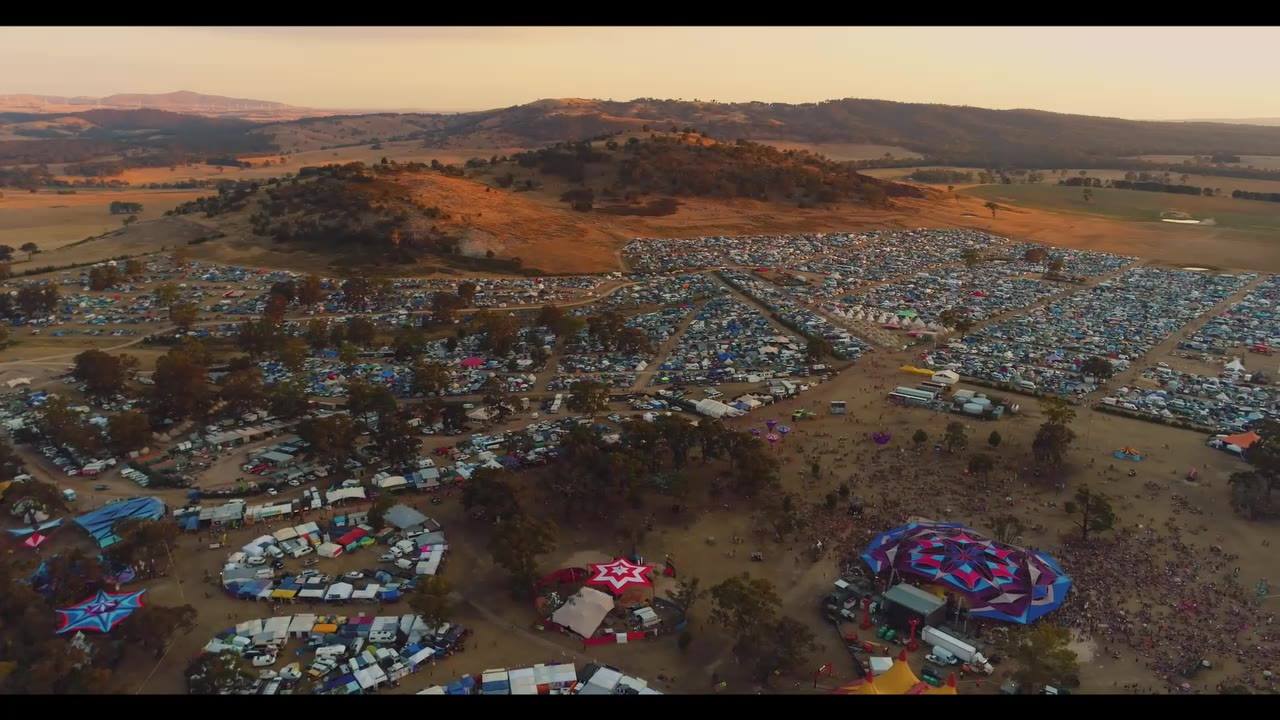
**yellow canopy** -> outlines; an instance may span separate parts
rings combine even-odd
[[[918,695],[922,694],[937,695],[958,695],[954,682],[954,676],[948,679],[947,684],[940,687],[934,687],[920,680],[912,670],[901,654],[894,662],[892,667],[884,673],[869,680],[865,678],[854,681],[835,690],[834,694],[857,695]]]
[[[900,367],[901,371],[914,374],[931,377],[935,374],[935,371],[916,367],[911,365],[904,365]]]
[[[296,590],[286,589],[277,589],[272,591],[271,596],[274,599],[291,599],[295,597],[297,592]]]

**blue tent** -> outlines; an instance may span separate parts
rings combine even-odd
[[[448,684],[445,689],[447,695],[468,695],[472,694],[476,684],[476,680],[469,675],[465,675],[460,678]]]
[[[105,548],[118,542],[120,538],[114,534],[113,529],[116,523],[127,519],[156,520],[163,518],[165,514],[165,504],[158,497],[137,497],[109,504],[76,518],[75,522],[88,532],[101,547]]]
[[[36,532],[44,533],[48,530],[56,529],[61,526],[64,518],[59,518],[42,523],[34,528],[26,527],[7,529],[10,534],[18,538],[24,538]]]

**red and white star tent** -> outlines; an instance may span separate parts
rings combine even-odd
[[[616,595],[619,595],[630,586],[651,586],[649,575],[653,569],[646,565],[638,565],[630,562],[623,558],[619,558],[608,563],[594,564],[590,566],[591,576],[585,584],[604,588]]]

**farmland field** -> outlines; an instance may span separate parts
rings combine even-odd
[[[912,159],[923,157],[919,154],[902,147],[872,144],[848,143],[811,143],[763,139],[756,142],[773,146],[783,150],[805,150],[822,155],[832,160],[839,161],[867,160],[882,158],[887,152],[895,157]]]
[[[1189,196],[1163,193],[1101,188],[1094,188],[1092,201],[1085,203],[1081,188],[1061,186],[1054,184],[1022,184],[1018,185],[988,185],[969,188],[967,193],[986,200],[1026,207],[1085,214],[1138,222],[1160,222],[1162,212],[1180,211],[1200,220],[1212,219],[1215,227],[1274,237],[1280,230],[1280,204],[1218,197]],[[1171,229],[1178,226],[1168,223]]]
[[[1270,156],[1242,155],[1238,167],[1246,167],[1251,166],[1261,169],[1280,169],[1280,157]],[[1192,159],[1190,155],[1147,155],[1136,158],[1150,162],[1180,164],[1185,160]]]
[[[114,201],[142,203],[143,211],[137,215],[140,221],[158,218],[177,205],[203,195],[211,194],[209,190],[114,190],[80,189],[74,194],[60,195],[48,190],[33,193],[6,188],[0,200],[0,243],[17,248],[27,242],[35,242],[43,250],[52,250],[94,235],[120,228],[125,215],[110,215],[109,204]],[[26,256],[20,253],[16,256],[21,261]]]

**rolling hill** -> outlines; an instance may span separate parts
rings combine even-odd
[[[849,210],[891,213],[897,200],[923,200],[926,191],[857,174],[849,166],[803,152],[787,152],[749,142],[719,143],[696,134],[663,134],[653,138],[570,143],[460,167],[435,163],[353,163],[299,168],[297,179],[224,183],[215,195],[182,205],[172,213],[212,224],[248,255],[265,252],[303,255],[347,269],[359,266],[390,271],[443,267],[492,272],[598,271],[617,268],[616,249],[629,238],[656,232],[681,234],[676,228],[721,232],[749,228],[812,228],[814,219]]]
[[[156,110],[196,115],[249,119],[262,122],[294,119],[333,113],[325,110],[292,106],[277,102],[210,95],[185,91],[157,94],[127,93],[100,97],[70,97],[26,94],[0,95],[0,113],[13,112],[47,114],[60,113],[73,113],[89,109]]]

